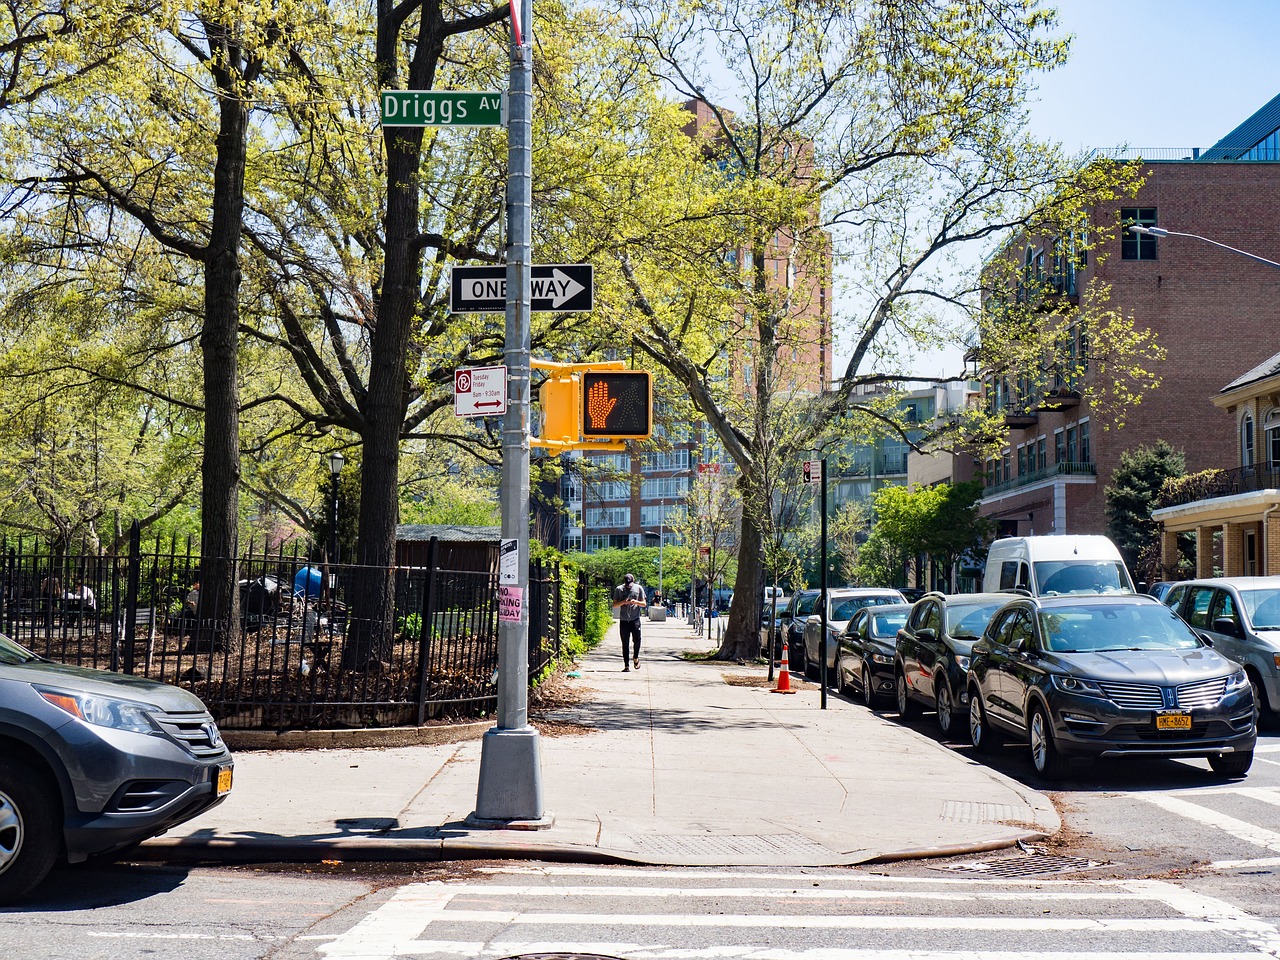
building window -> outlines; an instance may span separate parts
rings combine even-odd
[[[1090,428],[1090,423],[1088,420],[1080,421],[1079,428],[1080,462],[1085,464],[1092,463]]]
[[[689,491],[689,477],[677,477],[646,479],[642,482],[641,497],[645,500],[656,500],[661,499],[678,500],[684,497]]]
[[[1055,431],[1054,435],[1055,447],[1055,464],[1066,463],[1066,448],[1063,431],[1059,429]]]
[[[1075,424],[1067,427],[1065,433],[1066,459],[1068,463],[1079,463],[1078,428]]]
[[[1280,469],[1280,410],[1273,410],[1268,415],[1265,422],[1265,441],[1267,446],[1268,468],[1274,472]]]
[[[1254,422],[1251,414],[1245,413],[1241,423],[1241,442],[1240,446],[1241,458],[1241,465],[1246,468],[1252,467],[1255,461],[1254,448]]]
[[[1020,444],[1017,449],[1017,472],[1019,477],[1025,476],[1028,471],[1027,462],[1027,448]]]
[[[1149,260],[1153,261],[1157,259],[1157,238],[1153,236],[1134,234],[1128,228],[1132,225],[1151,227],[1157,226],[1156,207],[1140,208],[1121,208],[1120,214],[1122,235],[1122,260]]]
[[[1036,469],[1042,471],[1046,469],[1047,465],[1047,442],[1046,438],[1042,436],[1037,439],[1036,461],[1037,465]]]
[[[562,541],[562,549],[567,552],[577,552],[582,550],[582,537],[579,535],[566,535]]]
[[[625,528],[631,526],[631,507],[607,507],[605,508],[591,508],[586,511],[587,526],[594,528]]]
[[[606,535],[588,535],[586,538],[586,553],[593,553],[609,547],[610,543],[610,537]]]

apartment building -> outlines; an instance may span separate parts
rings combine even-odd
[[[1153,330],[1166,355],[1157,368],[1162,383],[1126,412],[1122,426],[1100,420],[1084,397],[1083,384],[1062,377],[1036,386],[987,373],[983,383],[983,400],[1007,428],[1002,449],[983,464],[984,494],[980,508],[1008,534],[1106,533],[1104,491],[1125,451],[1163,439],[1184,452],[1190,473],[1234,460],[1238,428],[1230,412],[1206,401],[1239,373],[1266,361],[1280,345],[1277,269],[1214,244],[1223,244],[1280,260],[1280,97],[1276,97],[1210,149],[1135,149],[1098,156],[1096,162],[1141,160],[1146,179],[1136,197],[1092,212],[1093,224],[1135,224],[1169,231],[1171,235],[1136,234],[1126,228],[1110,242],[1104,259],[1072,249],[1073,237],[1015,238],[1009,242],[1024,267],[1013,296],[1051,298],[1077,305],[1091,282],[1111,285],[1111,305],[1131,315],[1137,328]],[[1071,327],[1066,349],[1085,363],[1084,378],[1099,375],[1089,364],[1090,345],[1079,330]]]

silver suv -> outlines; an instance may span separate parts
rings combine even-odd
[[[188,820],[223,800],[232,787],[233,761],[210,714],[196,696],[177,687],[130,676],[57,664],[39,657],[0,634],[0,902],[10,901],[37,886],[59,858],[73,863],[130,846]]]
[[[1261,721],[1271,720],[1280,709],[1280,577],[1254,577],[1207,578],[1177,583],[1170,589],[1164,601],[1223,655],[1243,665],[1253,687]]]

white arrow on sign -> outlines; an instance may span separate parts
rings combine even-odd
[[[531,294],[533,299],[551,299],[553,308],[557,308],[587,288],[559,269],[553,269],[551,279],[531,279]]]

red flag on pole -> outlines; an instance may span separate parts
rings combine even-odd
[[[509,0],[510,15],[515,46],[519,47],[523,45],[521,24],[520,21],[520,4],[521,0]]]

